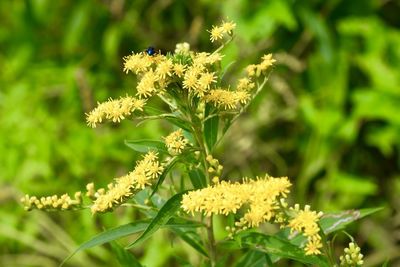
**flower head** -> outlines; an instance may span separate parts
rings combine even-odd
[[[205,101],[213,104],[218,107],[221,107],[225,109],[236,109],[239,105],[240,104],[246,104],[250,99],[250,94],[244,91],[232,91],[224,89],[214,89],[209,91],[209,92],[205,97]]]
[[[189,141],[183,136],[183,132],[182,129],[178,129],[178,130],[173,132],[163,139],[165,139],[165,144],[167,148],[169,153],[172,155],[177,155],[181,154],[184,148],[185,148]]]
[[[323,214],[322,212],[317,213],[316,211],[311,211],[309,205],[304,206],[306,207],[302,211],[297,203],[292,210],[294,213],[294,217],[289,221],[288,225],[292,231],[296,231],[301,232],[308,238],[308,242],[305,248],[306,254],[311,255],[311,254],[316,255],[321,253],[318,249],[322,247],[320,240],[322,239],[319,235],[320,227],[319,229],[318,223]]]
[[[143,158],[143,159],[137,162],[135,169],[126,175],[116,178],[114,183],[109,184],[108,191],[102,190],[104,191],[99,194],[91,207],[92,213],[103,212],[110,210],[114,207],[119,205],[129,198],[137,191],[142,189],[151,184],[153,180],[157,179],[161,174],[163,170],[163,166],[159,163],[157,153],[150,151]]]
[[[220,214],[227,215],[230,213],[236,213],[242,207],[248,205],[249,207],[241,220],[241,226],[247,225],[251,227],[257,226],[261,223],[268,221],[275,215],[275,210],[277,209],[278,197],[284,195],[289,192],[290,182],[286,177],[276,178],[268,176],[254,180],[245,179],[242,183],[233,183],[223,181],[212,186],[198,190],[192,191],[184,195],[181,203],[184,210],[189,213],[202,212],[208,216],[212,214]]]
[[[138,110],[143,111],[143,108],[146,102],[141,99],[137,99],[130,96],[125,96],[115,100],[111,99],[111,98],[107,101],[103,103],[98,103],[98,106],[86,115],[87,124],[91,127],[94,128],[105,119],[110,120],[115,123],[125,119],[125,117],[131,115],[134,111]]]
[[[232,35],[233,33],[233,31],[236,27],[236,23],[232,22],[233,21],[228,22],[224,22],[224,21],[219,25],[217,26],[213,25],[211,30],[209,31],[210,33],[210,38],[211,42],[215,42],[215,41],[223,39],[226,35]]]

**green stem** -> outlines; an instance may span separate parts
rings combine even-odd
[[[209,252],[211,264],[212,267],[214,267],[217,261],[217,255],[216,244],[214,236],[213,225],[213,216],[212,214],[209,218],[208,224],[207,227],[207,231],[209,246]]]

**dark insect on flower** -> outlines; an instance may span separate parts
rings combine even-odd
[[[157,53],[154,47],[151,46],[149,47],[144,51],[150,56],[152,56],[156,54]]]

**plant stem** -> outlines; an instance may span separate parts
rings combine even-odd
[[[212,267],[214,267],[217,261],[217,256],[216,245],[214,236],[213,225],[213,216],[212,214],[209,218],[209,221],[207,227],[207,231],[209,246],[209,252],[211,264]]]
[[[206,158],[209,153],[208,149],[204,141],[203,135],[203,131],[201,125],[194,123],[194,119],[195,113],[188,102],[188,105],[190,112],[191,123],[193,131],[193,134],[200,148],[201,155],[200,155],[203,167],[204,167],[205,176],[207,177],[208,185],[212,184],[211,178],[208,172],[208,166]],[[205,243],[208,243],[208,246],[211,266],[214,267],[216,263],[217,256],[213,225],[213,216],[211,215],[208,219],[208,223],[206,224],[207,232],[207,239]]]

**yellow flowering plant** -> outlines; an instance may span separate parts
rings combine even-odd
[[[269,266],[282,259],[290,259],[304,264],[318,266],[334,266],[339,259],[333,256],[332,244],[329,240],[329,236],[349,223],[371,213],[376,210],[349,211],[325,214],[312,210],[310,206],[290,205],[288,199],[292,185],[288,177],[273,177],[266,174],[256,177],[234,181],[223,175],[223,166],[215,156],[215,148],[229,128],[264,87],[275,61],[272,54],[264,54],[258,63],[247,66],[235,85],[227,86],[223,76],[226,70],[222,67],[223,49],[233,40],[236,24],[232,22],[223,22],[209,30],[211,42],[221,45],[212,53],[191,51],[189,43],[177,44],[175,52],[164,55],[150,48],[144,52],[134,53],[124,58],[124,72],[138,76],[138,81],[134,95],[127,95],[98,104],[86,117],[88,126],[95,128],[105,122],[120,123],[124,120],[137,119],[142,121],[159,119],[168,121],[175,129],[159,140],[146,140],[126,141],[127,146],[144,154],[130,173],[116,178],[104,188],[96,188],[95,183],[89,183],[84,193],[76,192],[72,198],[68,195],[40,197],[26,195],[21,200],[26,210],[66,210],[89,209],[94,216],[120,208],[137,208],[143,211],[144,219],[107,230],[78,247],[75,252],[131,235],[140,234],[132,243],[126,245],[127,250],[137,245],[161,228],[167,228],[198,252],[199,256],[192,266],[230,266],[229,262],[236,261],[238,266],[247,266],[256,260],[263,266]],[[363,263],[359,247],[352,242],[339,261],[342,266],[357,266]],[[214,231],[216,218],[226,224],[225,237],[217,240]],[[164,104],[163,110],[150,107],[151,98],[159,98]],[[274,231],[264,231],[266,223],[275,227]],[[147,201],[139,201],[138,194],[144,195]],[[166,179],[170,174],[178,179]]]

